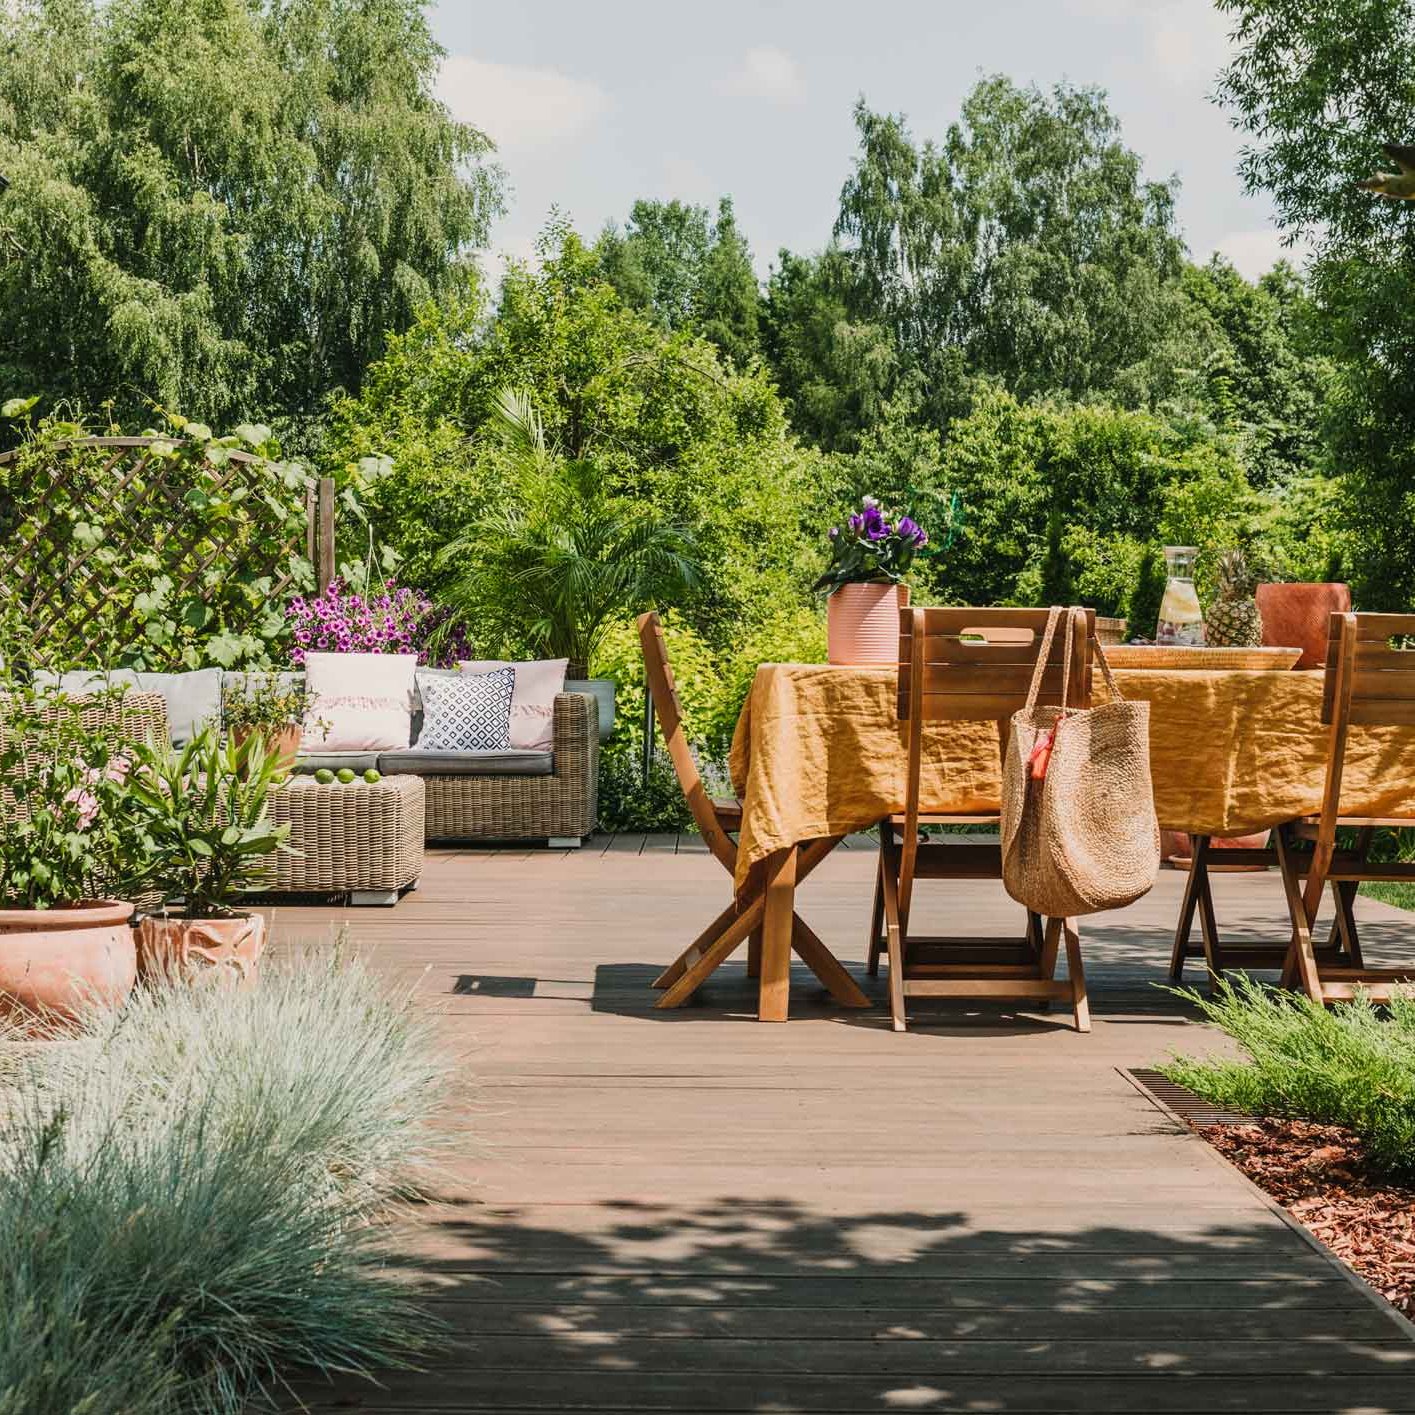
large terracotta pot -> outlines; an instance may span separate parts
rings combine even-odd
[[[43,1013],[72,1019],[94,1005],[116,1007],[128,997],[136,977],[136,956],[131,918],[134,908],[127,902],[104,900],[53,910],[0,910],[0,1012],[13,1018]]]
[[[1342,583],[1269,583],[1257,585],[1256,598],[1262,621],[1262,643],[1267,646],[1299,647],[1303,653],[1295,666],[1299,670],[1325,666],[1330,613],[1345,613],[1351,609],[1350,587]]]
[[[888,583],[856,583],[840,586],[827,598],[829,663],[841,665],[877,665],[898,663],[900,634],[899,611],[909,603],[909,587]]]
[[[259,731],[264,738],[267,753],[277,759],[279,771],[293,772],[302,739],[302,727],[298,724],[290,724],[280,729],[258,729],[247,727],[234,729],[232,736],[238,746],[251,736]]]
[[[242,914],[218,919],[191,919],[178,916],[149,916],[140,920],[137,929],[138,964],[144,980],[171,981],[181,978],[206,980],[229,985],[244,985],[253,982],[266,939],[266,920],[259,914]]]

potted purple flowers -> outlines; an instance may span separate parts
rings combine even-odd
[[[830,530],[831,563],[813,587],[828,592],[828,657],[832,664],[891,664],[897,662],[899,637],[899,609],[908,604],[907,574],[918,551],[928,543],[928,536],[910,516],[903,516],[891,525],[874,498],[864,497],[861,510]]]

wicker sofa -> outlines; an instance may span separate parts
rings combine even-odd
[[[596,827],[598,768],[601,733],[598,699],[588,691],[566,691],[556,697],[553,718],[553,743],[551,752],[434,752],[417,748],[422,712],[414,711],[411,727],[412,745],[406,750],[364,754],[300,755],[296,770],[310,773],[323,767],[375,768],[388,777],[415,775],[425,781],[425,839],[462,842],[545,841],[560,847],[575,847]],[[139,691],[161,691],[173,706],[180,688],[174,681],[194,675],[126,675]],[[103,674],[83,670],[54,681],[75,693]],[[220,691],[259,676],[225,674]],[[302,684],[303,674],[275,674],[285,684]],[[171,718],[174,723],[190,712]]]
[[[598,703],[592,694],[571,691],[558,695],[554,705],[552,752],[511,751],[502,753],[425,751],[417,747],[423,716],[415,709],[412,721],[412,744],[407,750],[333,756],[302,752],[296,763],[297,771],[311,772],[323,767],[350,766],[359,771],[373,766],[386,776],[415,775],[423,779],[426,791],[425,838],[430,841],[545,841],[558,846],[578,846],[596,824],[599,744]],[[301,684],[304,676],[291,674],[285,679]]]

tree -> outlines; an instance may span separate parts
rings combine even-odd
[[[445,602],[504,644],[528,648],[538,656],[569,659],[568,677],[584,680],[613,618],[628,617],[684,595],[700,578],[693,539],[687,529],[662,522],[640,504],[607,493],[604,477],[592,461],[569,461],[547,442],[541,421],[529,399],[508,389],[501,394],[487,431],[505,454],[511,476],[499,501],[443,550],[441,557],[454,573]]]
[[[828,482],[824,457],[799,446],[789,433],[780,399],[762,369],[724,367],[712,343],[685,329],[670,331],[626,304],[601,273],[598,254],[562,224],[544,233],[537,269],[514,266],[507,272],[494,315],[484,320],[473,307],[428,306],[412,329],[391,339],[385,357],[370,370],[362,395],[334,404],[328,453],[345,476],[362,477],[359,465],[386,456],[387,471],[375,472],[365,494],[378,533],[407,555],[400,577],[438,598],[456,575],[437,548],[499,505],[512,474],[493,426],[502,389],[521,389],[535,406],[546,440],[569,461],[592,463],[606,497],[633,500],[660,522],[692,529],[703,571],[701,583],[681,599],[688,621],[715,643],[733,640],[783,606],[804,603],[818,564]]]
[[[747,242],[738,230],[730,197],[723,197],[714,221],[706,208],[678,202],[636,201],[624,231],[610,224],[594,247],[603,274],[627,306],[646,312],[667,330],[691,329],[708,339],[739,368],[758,353],[758,314],[760,295]]]
[[[1382,142],[1408,142],[1415,134],[1415,7],[1407,0],[1350,0],[1339,6],[1312,6],[1297,0],[1217,0],[1234,22],[1235,57],[1220,78],[1218,94],[1250,137],[1239,168],[1249,190],[1270,193],[1289,239],[1307,238],[1313,249],[1307,272],[1334,363],[1325,428],[1327,461],[1342,478],[1342,512],[1354,594],[1363,608],[1406,609],[1415,602],[1415,208],[1407,201],[1381,201],[1353,185],[1382,163]]]
[[[883,329],[896,360],[882,389],[886,398],[910,391],[939,430],[968,409],[983,382],[994,382],[1019,397],[1107,398],[1129,407],[1152,406],[1178,388],[1176,372],[1194,350],[1195,323],[1182,289],[1183,247],[1173,222],[1174,184],[1142,180],[1140,159],[1120,142],[1118,125],[1099,91],[1060,85],[1047,94],[993,76],[976,86],[942,143],[916,143],[903,118],[855,108],[860,151],[842,191],[835,231],[840,255],[826,258],[830,280],[798,305],[818,330],[807,340],[787,338],[774,308],[770,346],[777,357],[793,355],[807,367],[777,366],[787,392],[830,382],[831,339],[822,340],[820,330]],[[784,297],[806,272],[797,266],[780,283]],[[839,311],[822,319],[819,310],[832,301]],[[831,426],[835,446],[845,439]]]
[[[0,387],[97,403],[114,399],[119,417],[137,417],[152,399],[209,421],[310,415],[333,388],[356,389],[389,330],[407,326],[419,305],[450,290],[470,249],[482,243],[499,199],[499,175],[485,164],[488,139],[451,117],[431,92],[441,54],[417,0],[115,0],[100,6],[77,0],[18,0],[0,10],[0,168],[11,182],[0,206]]]

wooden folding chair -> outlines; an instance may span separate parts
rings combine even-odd
[[[1078,1031],[1090,1031],[1086,989],[1075,920],[1041,918],[1028,910],[1021,939],[918,937],[909,930],[915,879],[1002,879],[1001,844],[994,842],[920,842],[919,827],[931,825],[1001,828],[998,813],[924,814],[920,800],[924,725],[940,721],[995,720],[1000,728],[1000,763],[1006,754],[1011,714],[1024,707],[1048,619],[1047,609],[902,609],[897,713],[908,740],[904,811],[882,821],[878,913],[884,927],[893,1030],[906,1030],[905,1001],[911,996],[1069,1001]],[[1095,645],[1093,610],[1069,609],[1072,633],[1066,636],[1064,618],[1050,647],[1043,673],[1040,702],[1089,706]],[[1057,953],[1064,937],[1069,979],[1055,980]],[[871,937],[872,969],[877,965],[875,937]]]
[[[742,824],[742,807],[738,799],[709,796],[684,730],[683,715],[659,617],[651,611],[638,617],[639,636],[653,705],[683,795],[706,846],[732,877],[736,875],[737,845],[734,838]],[[682,1005],[720,964],[747,941],[749,976],[759,977],[765,894],[759,887],[746,899],[735,898],[654,981],[653,987],[666,990],[656,1006],[664,1010]],[[794,913],[792,919],[792,948],[838,1001],[850,1006],[869,1006],[856,984],[809,926]],[[836,845],[834,838],[810,842],[800,850],[796,868],[797,884],[806,878]]]
[[[1169,977],[1172,982],[1182,982],[1186,960],[1202,959],[1211,982],[1233,969],[1285,969],[1291,945],[1287,940],[1233,942],[1222,937],[1215,908],[1210,877],[1211,869],[1226,867],[1280,867],[1279,830],[1273,830],[1271,843],[1263,849],[1215,847],[1210,835],[1191,835],[1191,859],[1172,950]],[[1351,906],[1357,886],[1332,881],[1331,887],[1337,910],[1336,920],[1319,955],[1332,966],[1361,965]],[[1368,848],[1373,831],[1362,832],[1362,850]],[[1201,936],[1196,944],[1192,936],[1196,916]],[[1294,866],[1305,869],[1305,856],[1296,856]]]
[[[1415,863],[1372,862],[1368,853],[1378,828],[1415,829],[1415,815],[1390,817],[1343,815],[1340,805],[1347,742],[1351,726],[1415,726],[1415,651],[1393,648],[1391,640],[1415,638],[1415,614],[1331,614],[1321,722],[1329,727],[1325,779],[1320,813],[1290,823],[1278,832],[1278,858],[1293,926],[1283,980],[1287,986],[1300,986],[1312,1000],[1328,1003],[1364,993],[1374,1001],[1387,1001],[1399,987],[1415,984],[1415,968],[1367,968],[1364,963],[1352,905],[1359,883],[1365,880],[1415,880]],[[1330,884],[1337,910],[1334,931],[1341,955],[1334,962],[1313,948],[1312,930],[1323,891]],[[1355,849],[1338,850],[1336,834],[1340,828],[1356,829]],[[1310,841],[1310,852],[1299,847]]]

